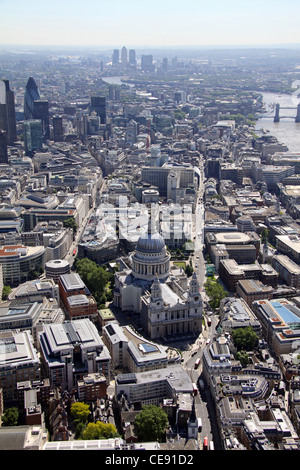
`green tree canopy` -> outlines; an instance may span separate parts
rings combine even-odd
[[[87,422],[88,418],[88,417],[90,414],[90,410],[89,405],[86,404],[82,402],[76,402],[71,405],[71,414],[74,420],[77,420],[83,422]]]
[[[5,286],[4,284],[2,292],[2,300],[6,300],[8,297],[11,291],[11,287],[9,286]]]
[[[264,228],[261,233],[262,242],[265,243],[268,239],[269,234],[269,230],[266,228]]]
[[[249,362],[249,357],[246,351],[238,351],[236,355],[236,359],[240,361],[242,365],[243,366],[247,366]]]
[[[191,277],[194,271],[192,267],[191,265],[190,267],[189,263],[185,268],[185,272],[187,276],[187,277]]]
[[[168,419],[167,415],[160,407],[152,405],[148,405],[143,407],[142,411],[136,416],[135,423],[136,432],[139,440],[144,441],[156,441],[160,442],[164,440],[165,430],[168,424]]]
[[[219,282],[211,279],[208,279],[204,286],[207,294],[210,299],[210,304],[212,308],[219,308],[221,300],[226,297],[228,293],[222,286]]]
[[[89,423],[86,428],[84,432],[82,434],[82,438],[85,440],[103,439],[107,439],[115,437],[118,435],[116,428],[113,424],[109,423],[105,423],[100,421],[95,422],[97,423]]]
[[[99,305],[105,303],[106,295],[106,289],[111,281],[111,274],[104,269],[104,268],[93,261],[87,258],[77,259],[75,266],[76,270],[85,284],[91,292]]]
[[[232,336],[233,342],[238,351],[250,351],[254,349],[257,345],[258,343],[258,337],[251,326],[247,326],[249,327],[233,329],[232,332]]]
[[[1,419],[2,421],[2,425],[5,426],[16,426],[18,425],[19,413],[18,409],[15,407],[10,407],[12,408],[7,408],[4,412]]]
[[[63,222],[63,226],[67,228],[72,228],[75,233],[76,233],[76,230],[77,232],[78,227],[74,219],[72,218],[68,218],[70,219],[65,219]]]

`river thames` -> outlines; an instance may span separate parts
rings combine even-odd
[[[295,123],[295,119],[297,111],[297,106],[300,100],[297,96],[300,91],[299,87],[292,95],[285,94],[267,93],[262,93],[263,97],[263,101],[267,113],[263,114],[258,120],[255,128],[258,134],[260,130],[269,131],[270,134],[277,138],[279,142],[285,144],[291,152],[300,152],[300,123]],[[280,111],[279,116],[291,116],[287,118],[283,117],[279,122],[274,123],[275,107],[278,102],[280,105]],[[295,109],[282,109],[285,107],[291,107]]]

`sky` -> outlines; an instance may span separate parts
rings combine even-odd
[[[249,45],[300,44],[299,26],[300,22],[300,0],[118,0],[0,0],[0,45],[56,45],[71,46],[75,45],[92,46],[146,47],[151,46],[202,46],[221,45],[238,46]]]

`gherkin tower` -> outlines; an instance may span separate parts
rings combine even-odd
[[[36,100],[40,100],[40,95],[37,84],[36,83],[33,77],[30,77],[27,82],[25,91],[24,100],[24,119],[27,120],[34,119],[34,101]]]

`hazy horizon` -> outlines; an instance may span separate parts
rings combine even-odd
[[[51,1],[51,5],[35,0],[0,0],[1,13],[0,24],[0,46],[51,47],[95,47],[108,48],[125,46],[129,48],[223,48],[295,47],[300,46],[299,36],[300,2],[293,0],[263,0],[246,0],[242,2],[238,0],[215,0],[208,2],[201,0],[152,0],[150,4],[142,0],[113,0],[109,2],[101,0],[86,0],[83,5],[80,0]]]

